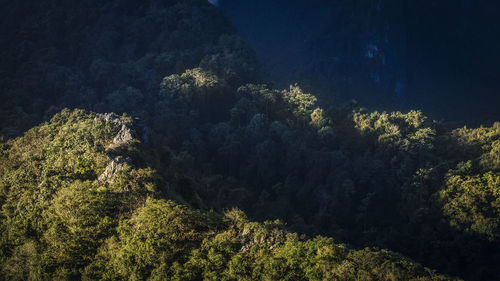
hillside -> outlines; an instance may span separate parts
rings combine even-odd
[[[162,78],[167,75],[183,72],[187,69],[198,67],[214,72],[234,87],[257,78],[258,62],[253,52],[238,36],[233,26],[215,7],[203,0],[175,1],[93,0],[80,3],[64,2],[53,0],[23,1],[2,1],[0,32],[0,58],[0,96],[4,102],[0,106],[0,137],[16,136],[38,123],[40,119],[48,120],[51,116],[65,107],[74,107],[103,112],[127,112],[147,119],[156,100],[154,95]]]
[[[430,119],[420,110],[385,112],[367,110],[355,102],[330,106],[293,82],[283,90],[265,84],[266,77],[259,77],[259,65],[255,55],[220,11],[204,0],[168,1],[92,0],[77,4],[46,0],[32,4],[28,1],[8,2],[2,11],[0,63],[0,95],[6,102],[0,106],[0,230],[0,276],[6,280],[90,279],[227,280],[448,280],[455,276],[468,280],[496,280],[500,273],[500,122],[488,127],[453,129]]]
[[[24,136],[2,144],[0,161],[1,181],[0,197],[1,213],[0,265],[2,280],[72,280],[76,278],[86,280],[145,280],[257,280],[299,279],[316,280],[334,279],[349,280],[391,280],[395,279],[442,280],[446,279],[394,253],[374,249],[352,250],[330,238],[320,237],[306,240],[284,229],[281,221],[252,222],[238,209],[229,210],[222,214],[197,210],[167,199],[168,189],[162,188],[167,182],[148,164],[152,159],[146,148],[147,144],[134,137],[137,133],[130,119],[110,114],[101,114],[64,110],[46,123],[29,130]]]
[[[498,55],[500,27],[496,22],[500,9],[499,3],[492,1],[446,0],[424,2],[407,0],[348,1],[344,0],[273,0],[220,0],[217,5],[238,29],[241,35],[255,50],[262,64],[262,69],[267,80],[275,82],[280,87],[287,87],[291,81],[299,82],[306,90],[321,95],[322,99],[336,102],[355,99],[367,107],[388,111],[424,108],[427,114],[438,120],[455,121],[459,124],[491,124],[500,118],[497,107],[500,102],[500,79],[496,70],[500,60]]]

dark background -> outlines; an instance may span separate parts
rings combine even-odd
[[[487,125],[500,118],[499,74],[500,26],[498,19],[500,4],[494,1],[449,0],[441,1],[392,1],[376,0],[372,1],[276,0],[272,1],[256,0],[220,0],[218,5],[257,52],[263,67],[263,76],[280,88],[296,81],[303,88],[321,96],[323,101],[339,103],[354,99],[370,109],[385,110],[399,110],[420,109],[438,121],[442,119],[459,125]]]

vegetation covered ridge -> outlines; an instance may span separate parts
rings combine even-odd
[[[76,278],[86,280],[146,280],[332,280],[448,280],[450,279],[390,251],[371,248],[353,250],[326,237],[307,239],[285,229],[283,223],[277,220],[260,223],[249,221],[242,211],[234,209],[221,213],[199,210],[170,200],[165,189],[159,188],[166,180],[148,165],[153,156],[142,148],[148,136],[129,118],[112,114],[99,114],[78,110],[63,110],[47,122],[30,130],[20,137],[1,144],[0,165],[0,200],[1,208],[0,267],[2,280],[45,280],[49,279],[68,280]]]
[[[285,90],[277,90],[266,85],[247,84],[233,91],[224,91],[217,77],[201,69],[195,69],[166,77],[161,84],[159,96],[166,101],[163,112],[169,117],[161,117],[169,121],[159,132],[174,128],[176,133],[162,139],[176,155],[171,164],[200,183],[189,187],[192,192],[184,193],[182,197],[194,206],[211,206],[217,209],[239,206],[254,218],[265,219],[282,218],[295,231],[312,235],[325,234],[360,247],[372,245],[401,252],[427,265],[474,280],[495,279],[499,274],[497,266],[500,256],[498,234],[500,211],[498,144],[500,139],[500,122],[490,127],[450,129],[439,122],[429,120],[421,111],[397,112],[370,112],[354,103],[323,108],[314,95],[306,93],[296,84]]]
[[[390,279],[433,278],[434,274],[397,255],[393,251],[436,271],[468,280],[496,280],[500,274],[500,122],[488,127],[452,129],[427,118],[421,111],[397,112],[372,112],[354,103],[326,105],[296,84],[282,90],[265,84],[259,75],[257,58],[222,13],[205,0],[93,0],[76,2],[45,0],[6,1],[0,12],[0,75],[0,147],[0,277],[6,279],[141,279],[154,278],[203,279],[273,279],[279,274],[289,279]],[[319,236],[335,238],[335,244],[326,238],[306,239]],[[273,222],[278,218],[287,226]]]

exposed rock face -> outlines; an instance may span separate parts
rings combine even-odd
[[[105,170],[98,178],[98,182],[108,183],[112,184],[113,182],[114,175],[118,172],[119,172],[125,169],[126,165],[131,166],[132,166],[131,160],[129,157],[125,158],[121,156],[117,156],[116,158],[111,158],[111,162],[108,165]]]
[[[112,145],[115,146],[120,146],[125,145],[129,143],[133,140],[131,129],[124,124],[123,124],[120,130],[114,138],[113,141]]]
[[[94,120],[96,120],[94,121],[101,120],[107,122],[112,122],[120,124],[124,124],[125,122],[120,119],[116,114],[112,113],[103,113],[105,114],[98,113]]]
[[[130,123],[122,119],[114,113],[97,114],[94,120],[101,120],[107,122],[112,122],[118,125],[121,125],[121,128],[114,138],[112,143],[107,147],[111,150],[125,146],[131,143],[134,139],[132,129],[129,127]]]
[[[112,113],[106,113],[104,114],[99,114],[95,117],[95,121],[101,120],[107,122],[112,122],[122,127],[120,129],[113,139],[112,143],[108,146],[107,150],[110,161],[105,170],[98,178],[98,181],[104,183],[112,184],[114,180],[114,175],[119,172],[124,170],[128,166],[133,166],[131,158],[121,155],[127,146],[131,144],[134,140],[133,133],[132,129],[129,127],[130,123],[122,119],[118,116]]]

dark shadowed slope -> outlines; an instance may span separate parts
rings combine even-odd
[[[390,0],[372,1],[278,0],[274,1],[252,0],[221,0],[219,6],[234,23],[242,35],[254,48],[262,62],[264,73],[281,87],[285,87],[292,81],[298,82],[309,91],[321,93],[323,97],[334,101],[356,99],[369,108],[388,110],[409,110],[413,108],[422,108],[434,118],[457,121],[462,124],[489,124],[499,119],[500,81],[497,67],[500,62],[498,50],[500,46],[500,26],[497,22],[500,5],[493,1],[406,1]]]
[[[3,102],[0,106],[0,134],[6,137],[18,134],[37,123],[40,118],[47,118],[64,107],[76,107],[102,111],[126,112],[148,118],[155,92],[162,78],[170,74],[183,72],[189,68],[200,67],[212,71],[226,80],[229,85],[252,81],[256,78],[257,62],[251,50],[239,38],[230,22],[221,15],[220,11],[205,1],[135,1],[125,0],[103,1],[95,0],[78,3],[50,0],[38,1],[10,1],[5,3],[0,13],[0,43],[2,47],[0,51],[0,96]]]

